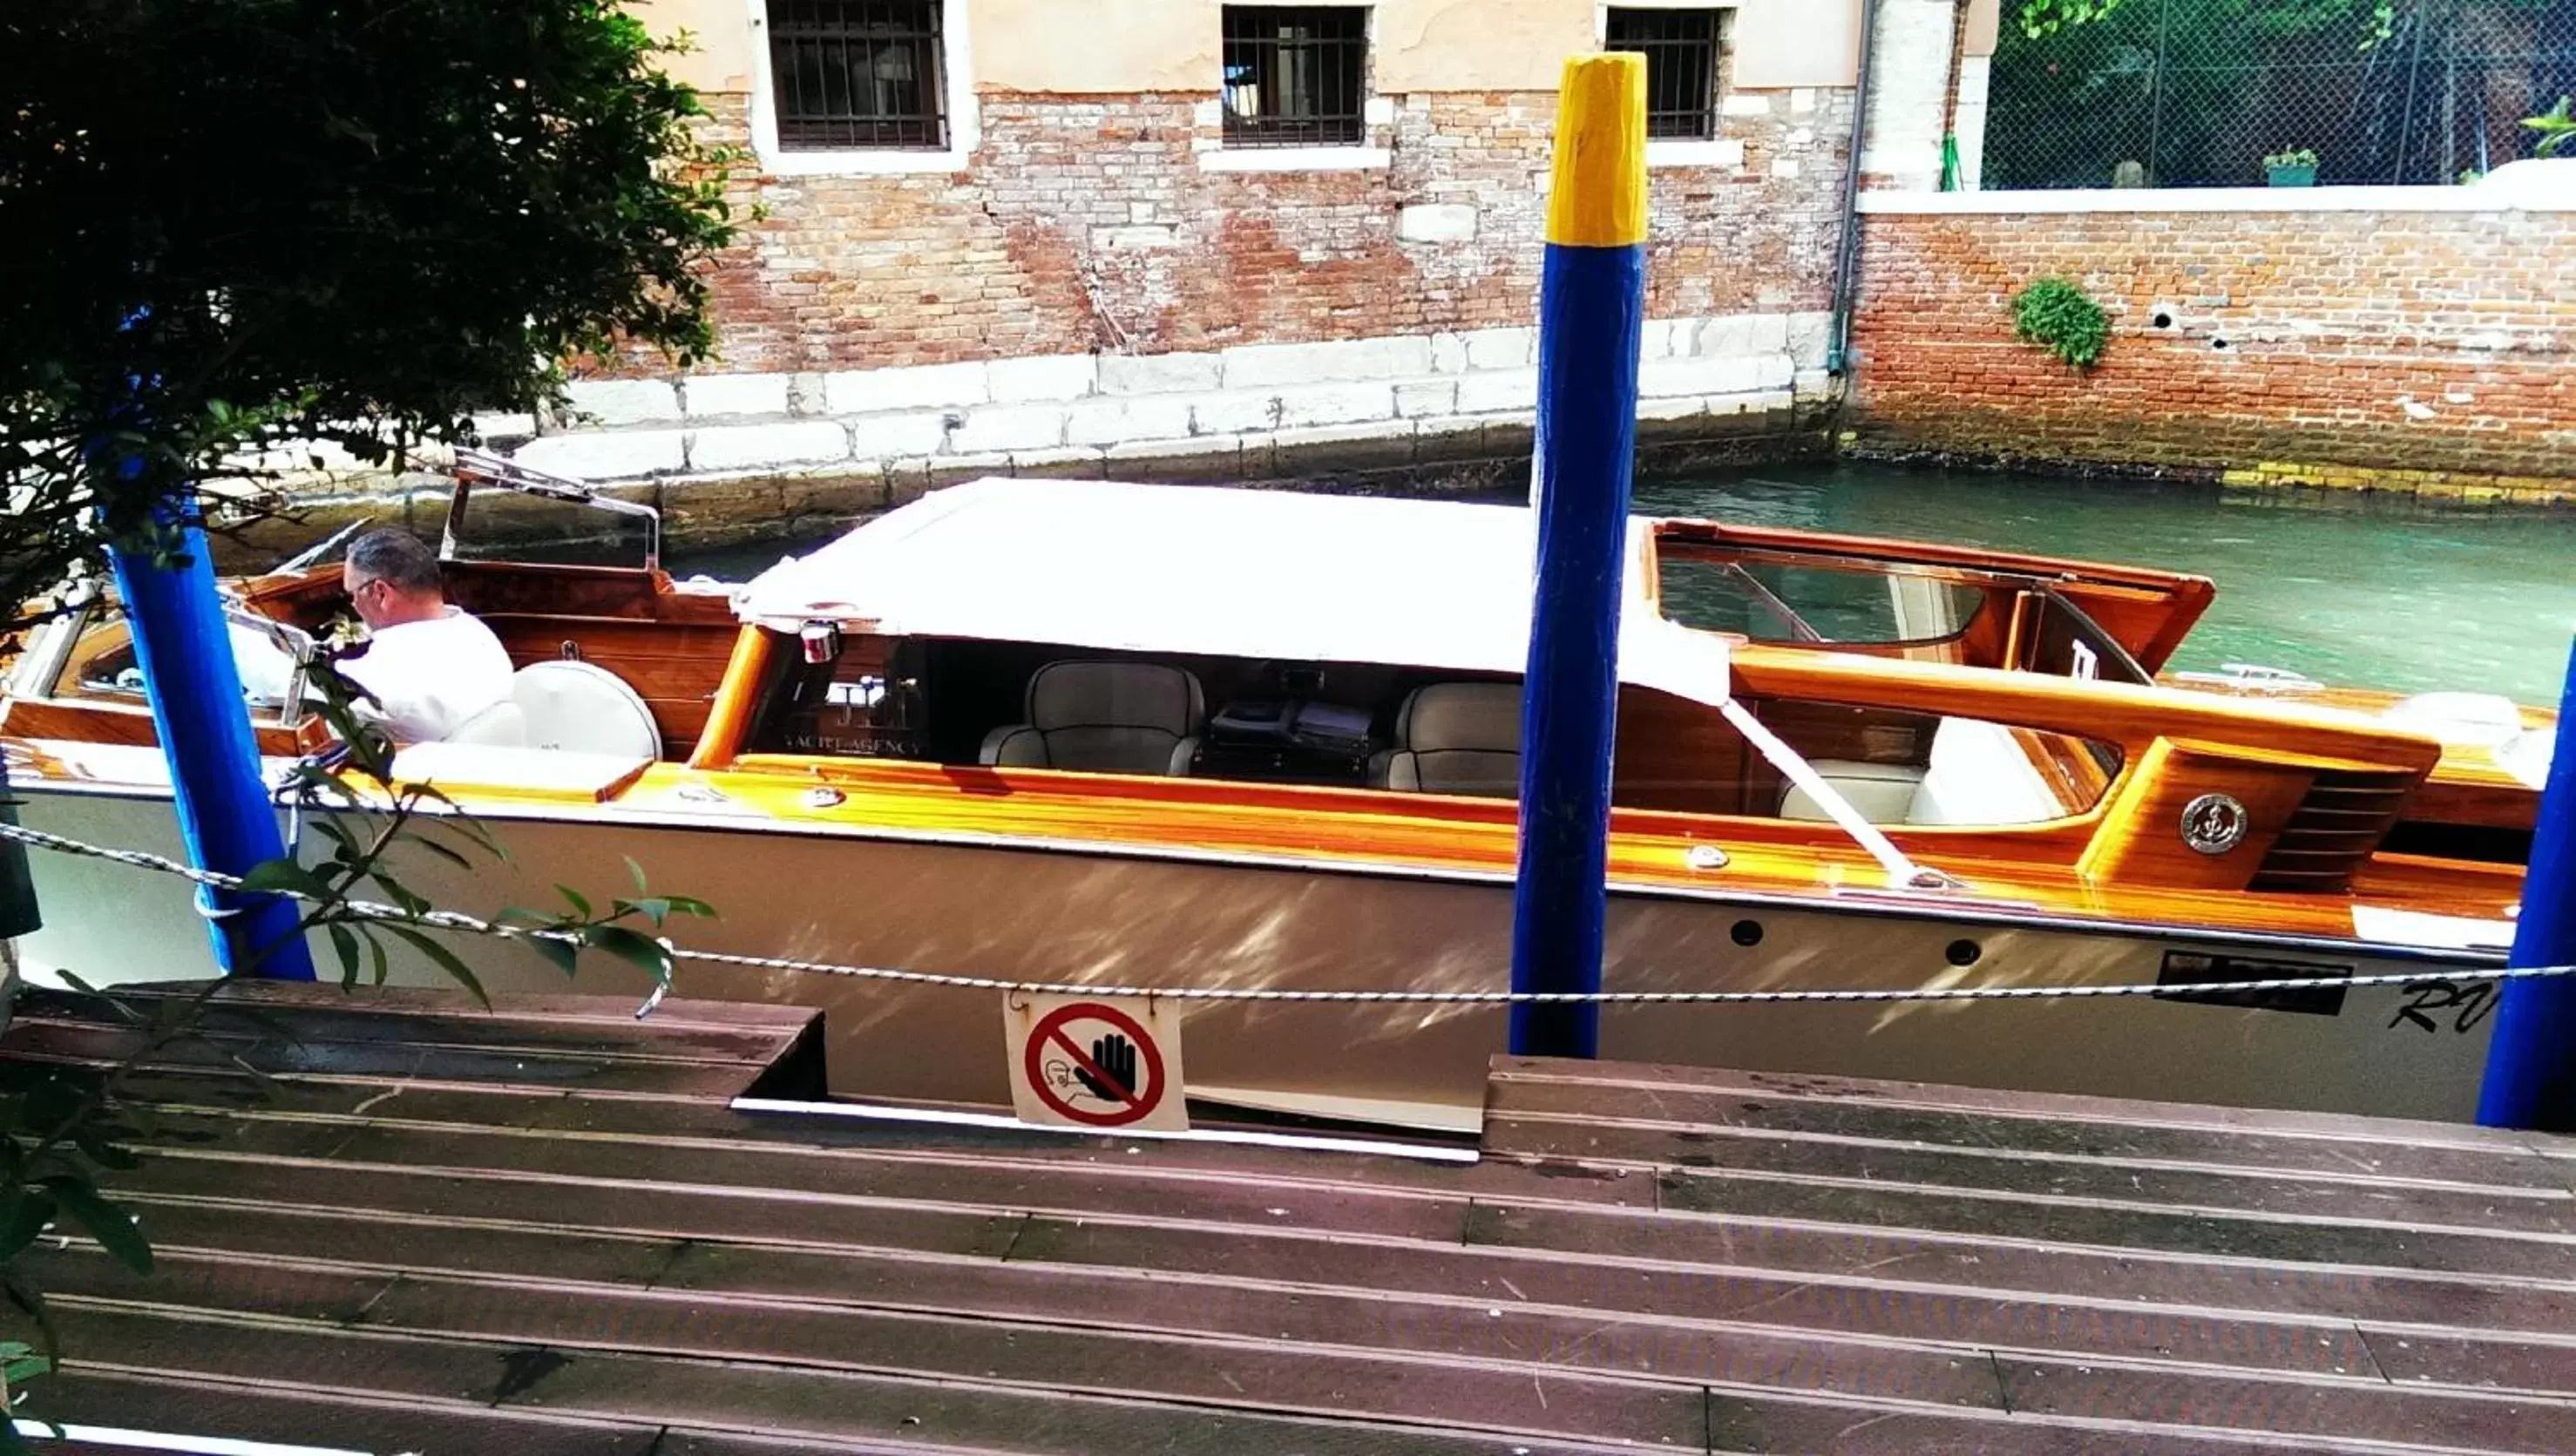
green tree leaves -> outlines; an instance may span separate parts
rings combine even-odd
[[[725,192],[729,155],[700,144],[698,97],[660,72],[661,45],[611,0],[55,0],[0,7],[0,494],[0,629],[115,540],[166,555],[176,547],[165,504],[257,496],[246,454],[298,441],[332,441],[366,462],[469,435],[475,411],[525,409],[560,392],[567,360],[642,348],[694,363],[712,349],[704,265],[735,236]],[[435,928],[429,901],[404,880],[414,864],[466,867],[501,847],[428,786],[395,786],[390,742],[349,712],[347,687],[323,669],[324,715],[349,749],[348,779],[311,764],[290,787],[315,799],[312,857],[255,869],[252,888],[309,897],[299,932],[324,935],[347,983],[386,977],[388,936],[480,994],[477,977]],[[196,1028],[204,998],[144,1014],[108,996],[139,1033],[143,1048],[103,1079],[60,1072],[0,1100],[0,1294],[54,1343],[41,1295],[14,1260],[50,1227],[74,1226],[131,1269],[152,1267],[145,1232],[97,1189],[96,1173],[130,1165],[115,1087],[137,1064]],[[639,893],[602,917],[576,916],[561,965],[582,947],[669,972],[668,948],[636,929],[695,903]],[[40,1372],[43,1360],[17,1343],[0,1346],[0,1371],[15,1381]],[[352,910],[360,897],[390,902],[394,918]],[[24,1447],[0,1418],[0,1454]]]
[[[294,440],[330,440],[369,460],[466,433],[476,410],[525,409],[559,388],[564,360],[642,347],[694,362],[713,347],[703,264],[733,237],[723,154],[698,142],[699,98],[660,72],[663,46],[608,0],[64,0],[0,9],[0,93],[10,98],[0,136],[0,279],[0,485],[21,492],[0,532],[0,592],[13,610],[94,549],[97,534],[148,541],[154,505],[221,473],[229,456]],[[140,463],[129,479],[112,469],[118,457]]]
[[[2541,133],[2541,139],[2535,147],[2536,156],[2553,157],[2576,138],[2576,118],[2570,118],[2571,97],[2563,94],[2549,111],[2521,120],[2520,126]]]

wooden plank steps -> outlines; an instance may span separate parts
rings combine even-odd
[[[74,1363],[38,1389],[44,1412],[63,1421],[355,1449],[728,1455],[839,1451],[1457,1453],[1660,1451],[2011,1456],[2576,1451],[2576,1143],[2469,1129],[1690,1069],[1496,1060],[1483,1160],[1472,1167],[1350,1154],[737,1113],[731,1099],[819,1086],[814,1017],[789,1008],[670,1002],[639,1023],[630,1004],[575,997],[509,1000],[489,1013],[437,993],[362,994],[258,985],[223,990],[213,1049],[170,1048],[131,1084],[156,1110],[144,1166],[111,1180],[159,1249],[160,1270],[138,1279],[80,1240],[40,1245],[27,1267],[53,1295]],[[0,1076],[106,1063],[135,1040],[76,998],[36,995],[0,1042]],[[277,1076],[268,1091],[226,1066],[235,1055]]]

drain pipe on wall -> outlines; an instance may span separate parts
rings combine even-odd
[[[1849,365],[1849,339],[1857,277],[1859,230],[1857,205],[1868,112],[1872,64],[1881,0],[1868,0],[1863,10],[1861,43],[1855,84],[1854,113],[1843,200],[1843,227],[1836,270],[1832,321],[1826,365],[1829,376],[1846,377]]]
[[[1969,20],[1970,0],[1954,0],[1954,12],[1942,115],[1941,165],[1939,191],[1954,192],[1962,189],[1961,158],[1957,134],[1957,117]]]

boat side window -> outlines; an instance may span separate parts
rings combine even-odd
[[[923,756],[928,714],[922,688],[921,645],[912,641],[860,636],[845,638],[823,662],[792,661],[751,735],[752,751],[854,757],[914,759]]]
[[[2034,593],[2038,624],[2025,660],[2029,671],[2084,680],[2121,682],[2142,685],[2152,684],[2153,676],[2114,638],[2081,609],[2054,591]]]
[[[130,631],[122,616],[110,609],[82,632],[51,695],[68,698],[97,698],[141,704],[146,700],[144,679]],[[228,636],[247,703],[256,711],[275,713],[282,709],[298,666],[293,657],[270,636],[240,622],[228,623]]]
[[[1771,701],[1758,710],[1765,723],[1806,757],[1819,775],[1873,823],[1926,827],[1997,827],[2042,823],[2088,812],[2102,800],[2121,760],[2118,747],[2074,736],[1969,718],[1873,707]],[[1811,795],[1784,779],[1778,782],[1776,814],[1793,820],[1828,817]]]
[[[1886,826],[2001,827],[2042,823],[2082,814],[2099,805],[2122,761],[2118,746],[2069,735],[1979,720],[1882,707],[1763,698],[1746,705],[1866,819]],[[1829,817],[1818,797],[1795,784],[1718,718],[1714,710],[1635,688],[1623,695],[1613,801],[1623,806],[1685,812],[1822,821]]]
[[[1981,587],[1930,572],[1894,572],[1867,565],[1791,561],[1754,553],[1697,551],[1667,547],[1657,554],[1659,594],[1664,615],[1684,626],[1741,635],[1759,643],[1892,646],[1949,642],[1961,636],[1984,608],[1989,593]]]

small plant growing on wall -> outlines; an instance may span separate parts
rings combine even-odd
[[[2084,370],[2099,360],[2108,341],[2110,329],[2106,313],[2079,286],[2063,277],[2039,278],[2012,299],[2016,338],[2040,345],[2070,366]]]

